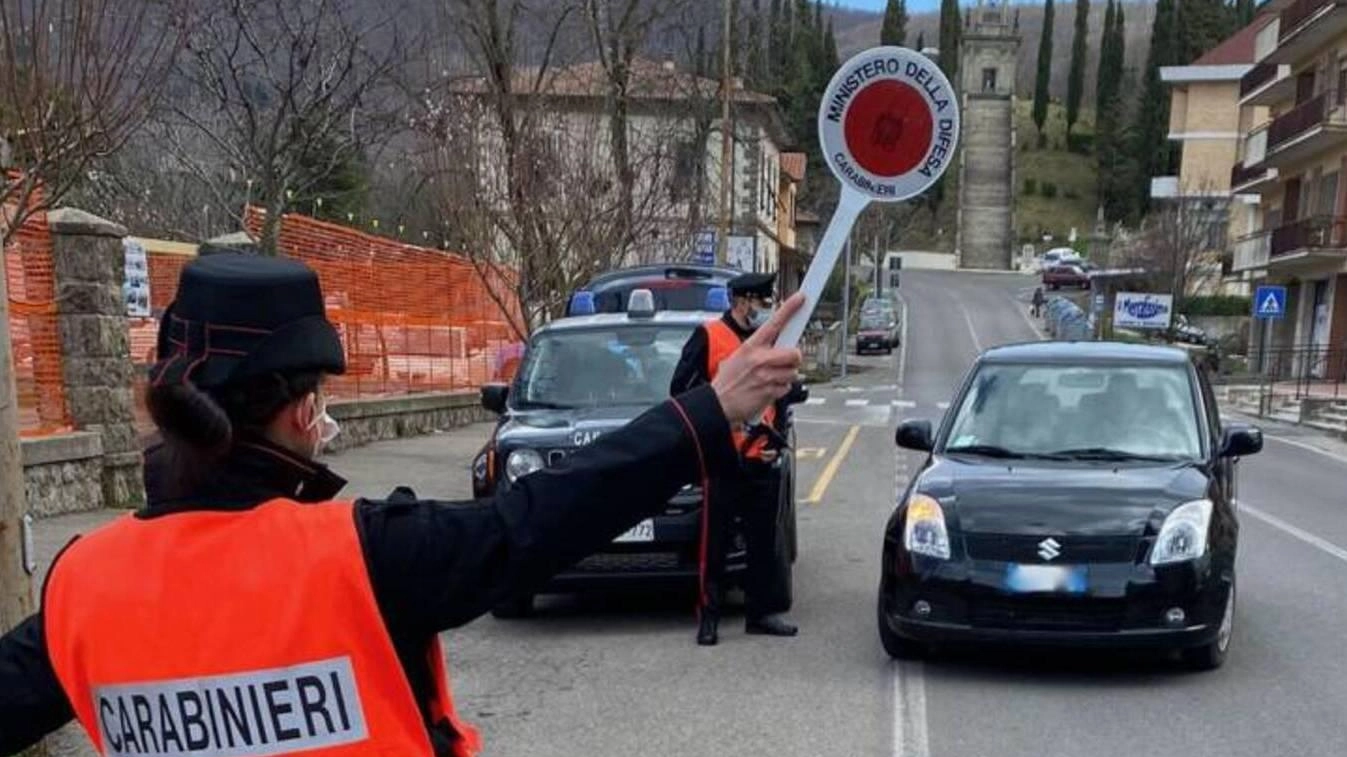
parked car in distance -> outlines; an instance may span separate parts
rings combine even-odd
[[[880,351],[891,355],[893,348],[900,343],[899,331],[901,326],[893,311],[877,310],[861,313],[856,342],[857,354]]]
[[[1080,263],[1060,263],[1044,269],[1041,279],[1044,286],[1049,289],[1056,290],[1064,286],[1085,289],[1090,289],[1090,275]]]

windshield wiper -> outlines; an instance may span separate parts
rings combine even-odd
[[[1129,452],[1113,448],[1103,447],[1087,447],[1055,451],[1053,455],[1059,457],[1083,460],[1172,462],[1183,458],[1177,455],[1151,455]]]
[[[563,410],[576,409],[575,406],[563,404],[540,401],[524,401],[516,408],[523,410]]]
[[[1000,446],[987,444],[968,444],[958,446],[946,447],[944,451],[947,454],[970,454],[982,456],[1009,459],[1022,459],[1028,456],[1024,453],[1017,452]]]

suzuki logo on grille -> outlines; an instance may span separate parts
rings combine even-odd
[[[1039,542],[1037,553],[1043,560],[1048,561],[1053,560],[1061,554],[1061,544],[1054,539],[1050,537]]]

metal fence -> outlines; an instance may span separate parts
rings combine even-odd
[[[1259,376],[1260,406],[1269,405],[1275,397],[1291,397],[1297,399],[1316,397],[1339,399],[1347,396],[1347,343],[1337,345],[1303,345],[1255,349],[1249,356],[1249,369]]]

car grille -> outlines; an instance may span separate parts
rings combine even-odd
[[[1017,563],[1039,563],[1048,562],[1066,564],[1105,563],[1132,563],[1136,561],[1142,548],[1141,538],[1131,536],[1051,536],[1060,545],[1057,556],[1047,562],[1039,553],[1040,545],[1048,536],[1039,535],[965,534],[964,541],[968,556],[973,559]]]
[[[656,552],[652,553],[607,553],[594,555],[580,562],[572,569],[576,572],[625,572],[664,571],[677,569],[680,565],[679,553],[674,552]]]
[[[1010,598],[1006,599],[990,599],[969,603],[969,621],[974,627],[1009,629],[1036,630],[1113,631],[1122,627],[1126,609],[1122,601],[1087,599],[1045,599]]]

